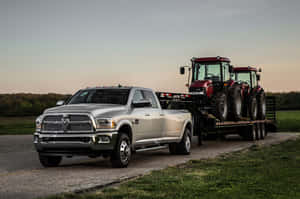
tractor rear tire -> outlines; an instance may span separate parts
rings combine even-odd
[[[214,116],[218,118],[221,122],[226,120],[228,115],[228,106],[227,97],[225,93],[223,92],[219,92],[212,98],[213,114]]]
[[[261,120],[264,120],[266,116],[266,100],[265,93],[262,91],[261,93],[257,95],[257,101],[258,109],[257,118]]]
[[[256,120],[257,118],[257,111],[258,113],[257,108],[258,110],[257,104],[257,100],[255,96],[251,96],[249,102],[248,107],[249,105],[248,112],[249,110],[249,115],[251,119],[252,120]]]
[[[242,102],[241,87],[239,85],[235,85],[230,89],[229,98],[230,99],[229,102],[230,112],[231,118],[235,121],[237,121],[241,120],[242,114],[242,107],[243,103]]]

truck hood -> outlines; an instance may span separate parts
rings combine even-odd
[[[102,115],[104,115],[107,117],[113,116],[110,114],[114,113],[127,110],[125,105],[107,104],[72,104],[70,105],[66,105],[50,108],[45,110],[44,113],[45,114],[49,114],[49,113],[53,114],[58,113],[87,113],[91,114],[95,117]]]

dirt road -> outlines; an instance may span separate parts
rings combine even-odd
[[[193,140],[192,154],[188,156],[170,155],[166,149],[164,150],[139,153],[134,155],[129,167],[124,169],[111,169],[109,160],[100,158],[95,159],[83,158],[64,159],[60,167],[43,169],[39,162],[32,143],[32,136],[23,135],[17,136],[0,136],[0,199],[16,199],[20,198],[25,199],[29,199],[64,192],[69,192],[88,189],[116,182],[125,179],[141,175],[153,170],[161,169],[170,166],[186,162],[192,159],[212,158],[223,153],[227,153],[244,149],[256,144],[267,145],[281,142],[290,139],[294,139],[300,134],[290,133],[278,133],[274,134],[269,134],[265,140],[253,142],[240,141],[239,137],[232,137],[224,141],[206,141],[203,146],[198,147],[196,143],[196,139]]]

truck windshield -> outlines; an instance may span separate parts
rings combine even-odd
[[[193,80],[208,80],[217,81],[221,81],[221,68],[219,63],[195,63],[194,66],[194,71]]]
[[[130,90],[128,89],[88,89],[86,90],[82,90],[78,92],[73,96],[71,98],[68,103],[69,104],[94,103],[101,104],[115,104],[126,105],[127,103],[128,98]]]

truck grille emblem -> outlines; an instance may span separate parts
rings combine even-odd
[[[62,119],[62,129],[65,133],[67,131],[69,123],[70,123],[70,119],[66,116],[64,114],[64,117]]]

